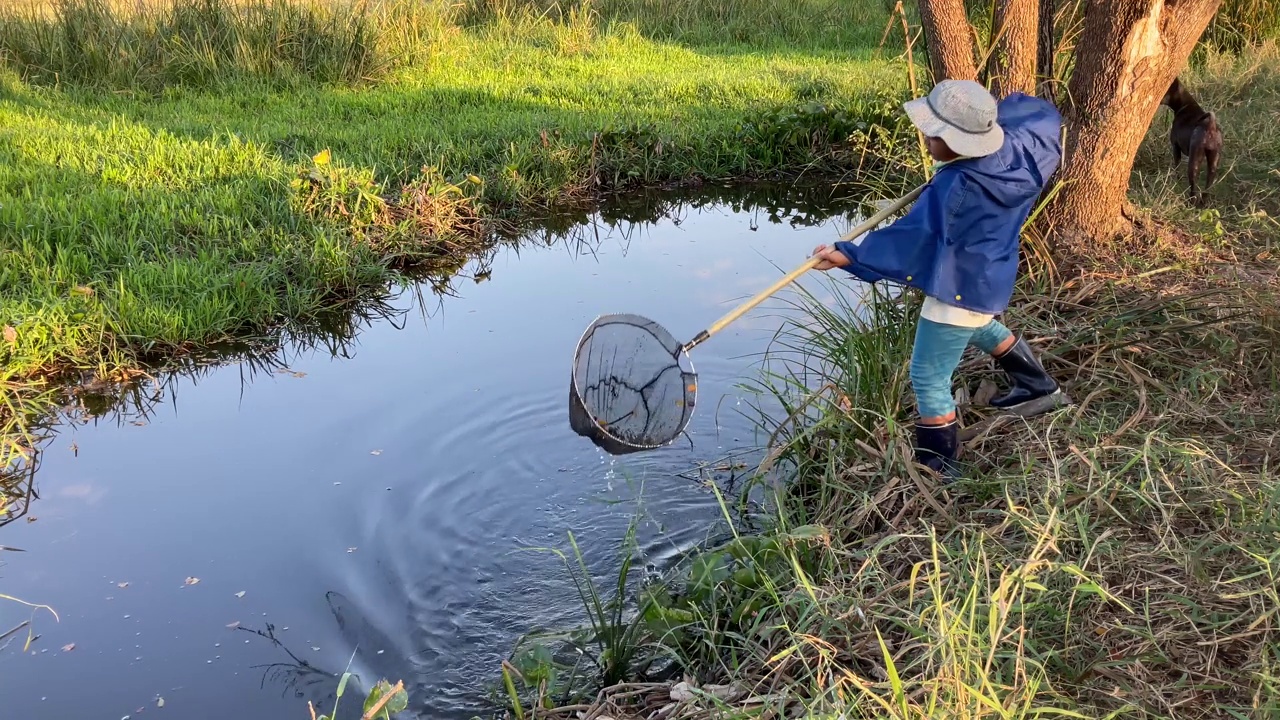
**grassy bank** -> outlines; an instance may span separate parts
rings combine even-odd
[[[1280,159],[1273,118],[1280,86],[1280,55],[1271,45],[1234,58],[1214,55],[1185,77],[1241,138],[1210,210],[1198,212],[1181,195],[1185,172],[1168,169],[1164,116],[1153,125],[1134,174],[1135,196],[1156,218],[1177,223],[1131,243],[1127,257],[1054,264],[1035,230],[1028,235],[1031,254],[1006,322],[1034,344],[1077,404],[1031,420],[998,420],[982,405],[1001,375],[985,357],[968,355],[958,376],[966,474],[956,485],[943,486],[911,464],[911,403],[907,366],[918,299],[877,303],[867,324],[852,322],[852,309],[800,300],[809,317],[780,337],[764,368],[760,388],[781,398],[789,414],[760,419],[773,439],[755,476],[771,508],[753,526],[726,520],[727,542],[688,559],[662,584],[629,583],[618,596],[635,601],[635,614],[593,610],[594,627],[573,642],[611,674],[603,689],[570,670],[592,662],[522,644],[506,671],[524,717],[703,718],[1220,718],[1271,720],[1280,716],[1280,399],[1280,289],[1275,252],[1280,233],[1274,170]]]
[[[233,337],[271,333],[386,287],[408,265],[450,271],[502,222],[527,212],[589,198],[627,185],[855,172],[894,152],[903,74],[875,54],[884,13],[876,4],[841,6],[815,2],[787,10],[766,0],[717,6],[636,0],[611,7],[490,2],[320,2],[180,0],[176,3],[138,4],[74,0],[57,5],[5,2],[0,32],[0,323],[5,329],[0,356],[9,422],[37,414],[44,404],[34,377],[120,376],[121,369]]]

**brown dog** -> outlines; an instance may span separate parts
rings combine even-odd
[[[1204,203],[1204,192],[1197,189],[1196,181],[1202,161],[1206,166],[1207,173],[1205,191],[1214,183],[1223,143],[1222,133],[1214,113],[1205,111],[1195,100],[1176,77],[1160,102],[1175,113],[1169,137],[1173,156],[1173,167],[1177,167],[1183,154],[1187,155],[1189,188],[1198,205]]]

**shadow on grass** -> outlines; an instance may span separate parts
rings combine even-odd
[[[249,142],[291,164],[329,148],[337,162],[370,169],[391,183],[404,182],[426,164],[449,172],[481,174],[500,197],[552,197],[589,179],[659,181],[677,176],[734,177],[811,166],[846,138],[849,124],[898,126],[904,82],[901,71],[880,62],[864,43],[833,49],[710,45],[691,53],[679,46],[612,34],[593,39],[580,53],[540,47],[516,31],[503,33],[490,29],[464,31],[456,46],[425,67],[405,69],[393,82],[357,88],[302,84],[285,93],[248,81],[205,92],[168,88],[156,98],[138,90],[94,91],[9,90],[8,98],[23,113],[35,112],[76,122],[102,124],[122,120],[161,133],[203,142],[232,137]],[[794,120],[804,106],[823,106],[825,113]]]

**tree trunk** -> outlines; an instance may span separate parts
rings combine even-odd
[[[920,0],[919,8],[927,44],[932,75],[935,83],[944,79],[959,79],[974,80],[978,76],[974,52],[973,33],[965,11],[964,0]]]
[[[1038,81],[1037,95],[1051,102],[1055,102],[1056,90],[1054,83],[1054,70],[1056,46],[1055,26],[1056,8],[1056,0],[1039,0],[1036,74]]]
[[[998,99],[1002,98],[1013,92],[1034,93],[1037,56],[1038,8],[1039,0],[996,0],[992,31],[995,45],[988,59],[986,74],[992,94]]]
[[[1075,50],[1076,62],[1068,88],[1072,105],[1063,112],[1067,130],[1059,179],[1062,184],[1051,215],[1067,237],[1084,237],[1099,241],[1110,240],[1130,227],[1123,214],[1134,159],[1162,97],[1175,77],[1182,71],[1189,56],[1222,0],[1087,0],[1083,32]]]

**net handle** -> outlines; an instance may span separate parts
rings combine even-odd
[[[804,263],[765,289],[724,315],[682,347],[686,352],[705,341],[731,323],[775,293],[815,267],[822,259],[817,256],[812,256]],[[867,232],[890,216],[915,200],[925,189],[927,183],[916,188],[907,194],[889,204],[841,237],[841,241],[850,241]]]

